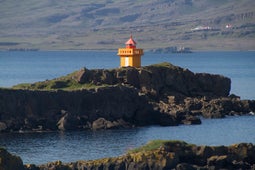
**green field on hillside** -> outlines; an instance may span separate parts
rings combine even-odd
[[[147,1],[143,0],[129,1],[125,0],[115,1],[117,0],[84,1],[80,0],[74,1],[65,0],[61,1],[49,0],[42,1],[36,0],[19,1],[11,0],[2,0],[0,7],[0,50],[38,49],[43,50],[51,50],[116,49],[122,46],[132,32],[139,45],[137,46],[147,49],[162,48],[174,46],[182,46],[189,47],[195,50],[255,50],[255,0],[198,0],[194,1],[190,0],[179,0],[163,1],[151,0]],[[209,27],[210,29],[199,30],[193,31],[200,26]],[[231,25],[227,29],[226,25]]]

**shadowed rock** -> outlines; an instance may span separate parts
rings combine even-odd
[[[22,170],[24,169],[23,164],[23,163],[20,157],[10,154],[8,151],[2,148],[0,148],[0,170]]]
[[[77,72],[74,78],[77,82],[82,83],[105,84],[113,85],[119,83],[128,84],[139,89],[142,92],[157,97],[164,97],[170,95],[180,95],[193,97],[198,96],[229,96],[230,86],[231,82],[229,78],[222,76],[203,73],[194,73],[186,69],[173,65],[169,63],[162,63],[149,66],[138,68],[131,67],[108,70],[101,69],[93,70],[89,70],[85,68]]]
[[[50,170],[54,169],[61,170],[82,170],[86,169],[91,170],[104,169],[138,170],[143,169],[150,170],[159,169],[157,170],[172,169],[237,169],[255,169],[255,146],[250,143],[243,143],[226,146],[199,146],[180,141],[166,141],[159,140],[155,141],[152,141],[145,145],[118,157],[106,158],[88,161],[84,160],[68,163],[62,163],[61,161],[51,162],[41,165],[28,164],[23,166],[20,158],[9,153],[4,149],[0,149],[0,170],[12,170],[16,169],[23,170]]]
[[[255,111],[255,101],[249,100],[242,100],[237,96],[232,95],[228,97],[230,89],[230,79],[219,75],[214,75],[202,73],[192,73],[191,71],[173,65],[169,63],[163,63],[139,68],[132,67],[113,69],[99,69],[89,70],[85,68],[66,76],[55,79],[23,86],[17,89],[0,89],[0,132],[19,131],[71,130],[82,129],[104,129],[121,128],[150,125],[156,124],[164,126],[171,126],[181,124],[200,124],[201,122],[198,116],[202,116],[208,118],[221,118],[227,115],[242,115]]]

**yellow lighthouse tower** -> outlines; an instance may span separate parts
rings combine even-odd
[[[120,67],[129,67],[127,66],[136,67],[141,67],[141,57],[143,54],[143,49],[137,49],[136,46],[136,42],[133,40],[132,35],[131,35],[129,40],[124,44],[126,44],[126,48],[119,48],[118,50],[118,54],[116,55],[120,56]]]

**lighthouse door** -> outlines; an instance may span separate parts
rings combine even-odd
[[[125,57],[125,67],[128,67],[129,65],[129,57]]]

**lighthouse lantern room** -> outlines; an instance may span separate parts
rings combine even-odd
[[[143,49],[140,49],[136,48],[136,42],[133,40],[132,35],[131,35],[129,40],[124,44],[126,44],[126,48],[119,48],[118,51],[118,56],[120,56],[120,67],[141,67],[141,57],[143,54]]]

